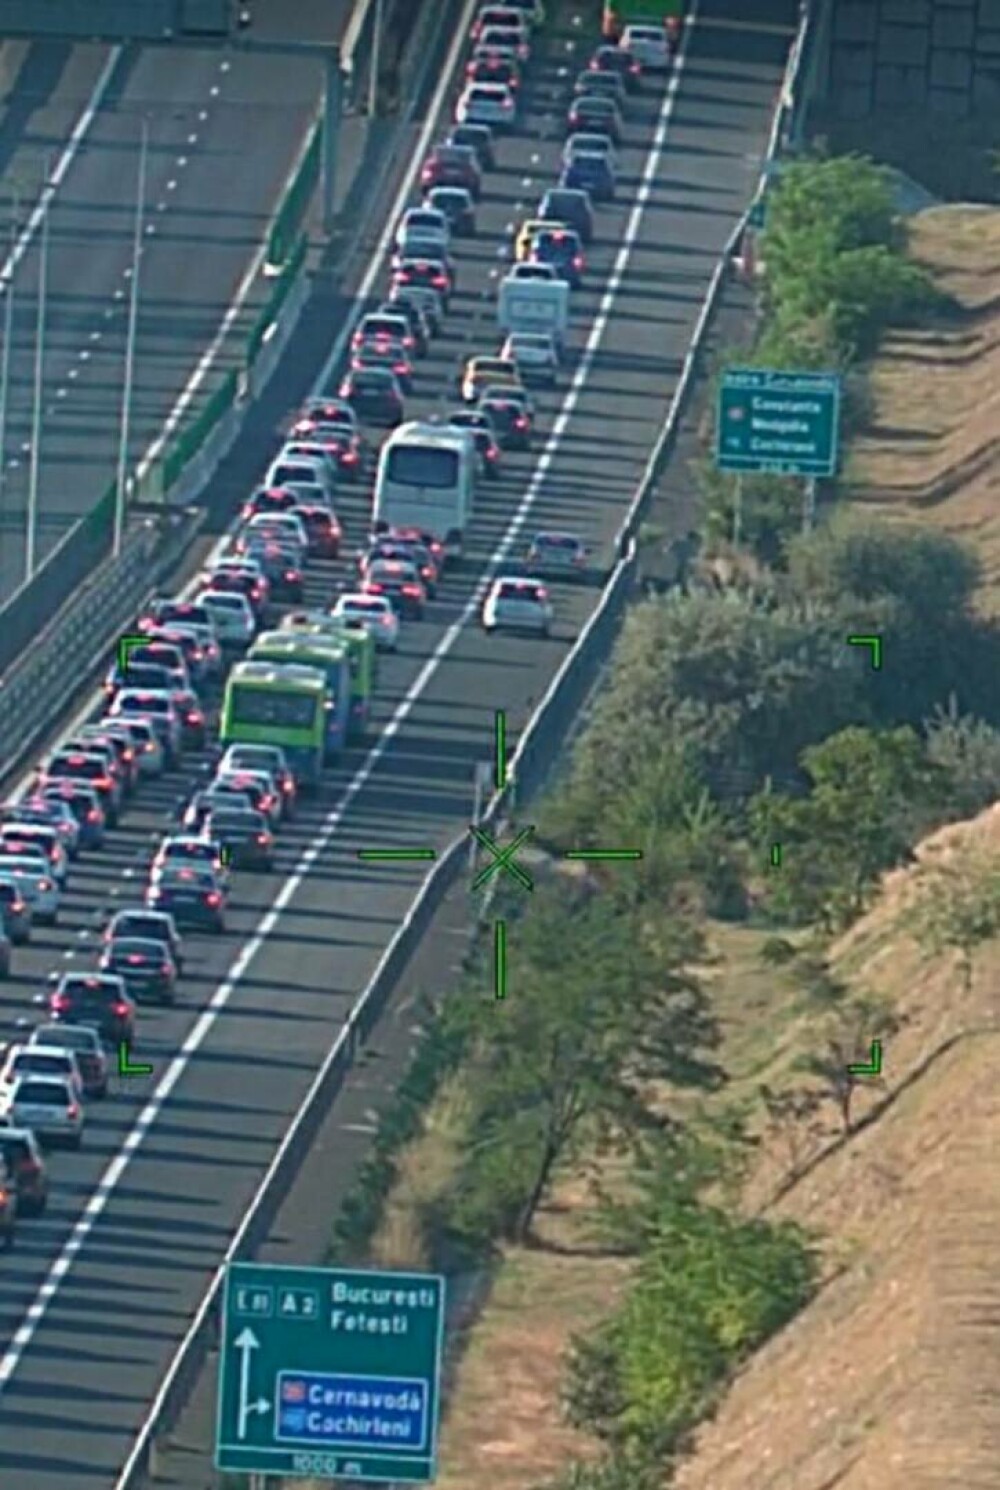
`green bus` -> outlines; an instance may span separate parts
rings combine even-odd
[[[317,668],[294,664],[246,660],[234,664],[227,678],[220,717],[219,736],[223,748],[240,742],[281,746],[290,765],[303,786],[315,786],[321,778],[326,742],[327,686],[324,674]]]
[[[259,634],[248,652],[248,659],[282,664],[293,663],[315,668],[323,673],[327,685],[326,712],[326,760],[335,759],[346,745],[351,703],[351,678],[348,648],[343,639],[337,636],[289,631],[273,631]]]
[[[607,41],[618,42],[627,24],[660,24],[672,28],[677,26],[684,16],[687,0],[602,0],[602,33]]]
[[[351,704],[348,731],[351,738],[363,736],[367,728],[371,709],[371,701],[376,679],[377,657],[374,638],[364,625],[320,611],[291,611],[281,619],[282,632],[324,636],[342,640],[347,646],[351,680]]]

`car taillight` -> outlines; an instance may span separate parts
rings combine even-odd
[[[269,842],[268,834],[261,832],[256,835],[256,842],[261,845],[265,845]]]
[[[486,448],[486,458],[490,461],[494,461],[498,458],[499,452],[497,448],[491,445]]]
[[[97,823],[100,818],[100,814],[96,808],[90,808],[86,814],[86,820],[91,823]]]
[[[408,363],[403,362],[393,364],[393,371],[398,375],[406,375],[409,371]]]
[[[100,789],[110,790],[112,783],[110,778],[105,776],[94,779],[93,784],[95,788]]]
[[[156,742],[153,740],[148,740],[143,747],[144,752],[149,753],[155,751],[156,747]]]
[[[412,598],[421,596],[421,590],[419,586],[405,583],[402,587],[402,594]]]
[[[524,430],[528,427],[528,419],[523,415],[518,415],[514,421],[515,429]]]
[[[43,878],[38,881],[38,889],[43,892],[50,892],[53,888],[53,884],[51,880],[47,878]]]
[[[286,582],[296,582],[301,579],[301,575],[299,571],[293,569],[285,570],[284,577]]]
[[[284,793],[291,794],[294,790],[294,785],[291,781],[282,782],[282,789]]]
[[[352,450],[344,452],[342,458],[345,464],[354,464],[358,459],[358,453]]]
[[[575,255],[573,259],[573,266],[578,270],[582,270],[584,266],[584,257],[581,255]]]
[[[66,1111],[69,1118],[76,1119],[80,1114],[80,1107],[74,1100],[68,1103]]]
[[[71,1000],[69,996],[64,994],[57,994],[52,997],[51,1006],[56,1012],[66,1012],[71,1006]]]
[[[112,1012],[119,1016],[123,1016],[129,1013],[129,1004],[123,1000],[117,1000],[112,1006]]]
[[[443,274],[435,274],[432,279],[432,284],[437,288],[443,288],[447,286],[448,282],[447,276]]]
[[[384,588],[380,583],[369,581],[367,581],[365,587],[368,592],[378,594],[383,593]]]
[[[187,722],[192,725],[199,725],[204,722],[202,714],[197,710],[189,710],[186,716]]]
[[[206,904],[211,907],[218,907],[221,903],[221,897],[217,892],[213,891],[206,894]]]

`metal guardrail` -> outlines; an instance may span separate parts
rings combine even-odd
[[[356,1052],[377,1024],[403,970],[468,860],[468,839],[464,833],[449,846],[426,877],[412,905],[354,1006],[291,1122],[248,1211],[215,1272],[193,1320],[168,1369],[113,1490],[138,1490],[144,1476],[155,1470],[157,1438],[171,1430],[184,1407],[210,1351],[218,1345],[222,1286],[228,1263],[251,1256],[267,1236],[310,1145],[351,1068]],[[553,748],[587,694],[590,678],[611,652],[622,611],[638,574],[638,556],[635,533],[640,515],[649,502],[691,390],[697,363],[728,267],[746,227],[747,212],[730,236],[714,273],[664,425],[619,534],[619,558],[606,583],[603,599],[590,617],[524,729],[511,760],[507,786],[489,800],[481,821],[487,827],[514,804],[526,801],[544,782],[557,752]],[[791,52],[765,156],[765,168],[784,142],[795,100],[795,84],[810,17],[805,7]]]

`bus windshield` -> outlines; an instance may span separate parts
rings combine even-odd
[[[400,443],[389,450],[385,470],[386,479],[390,482],[414,486],[447,489],[454,487],[459,478],[459,457],[457,451],[425,445]]]
[[[237,684],[232,688],[230,696],[230,719],[237,724],[270,725],[292,728],[309,729],[314,725],[318,703],[314,695],[272,688],[260,688]]]

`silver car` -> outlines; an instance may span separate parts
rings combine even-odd
[[[11,856],[0,859],[0,875],[15,884],[22,898],[28,906],[33,920],[54,927],[58,921],[61,899],[61,891],[55,878],[45,870],[40,869],[38,857],[18,858]]]
[[[67,1077],[41,1076],[30,1074],[16,1078],[11,1085],[0,1090],[0,1119],[16,1127],[31,1129],[43,1142],[62,1143],[78,1149],[82,1142],[84,1127],[84,1108]]]
[[[33,1029],[28,1040],[28,1047],[52,1047],[73,1052],[82,1077],[84,1096],[89,1097],[103,1097],[107,1094],[109,1074],[109,1061],[98,1030],[90,1026],[61,1023],[40,1025]]]
[[[221,645],[225,650],[244,651],[252,641],[256,630],[253,610],[245,595],[231,592],[206,590],[197,596],[197,603],[204,605],[212,616]]]
[[[33,1042],[29,1045],[13,1044],[8,1048],[0,1074],[0,1087],[9,1087],[22,1077],[29,1075],[62,1077],[69,1081],[78,1100],[83,1100],[85,1087],[82,1071],[73,1050],[61,1044],[56,1040],[52,1045],[43,1045]]]

